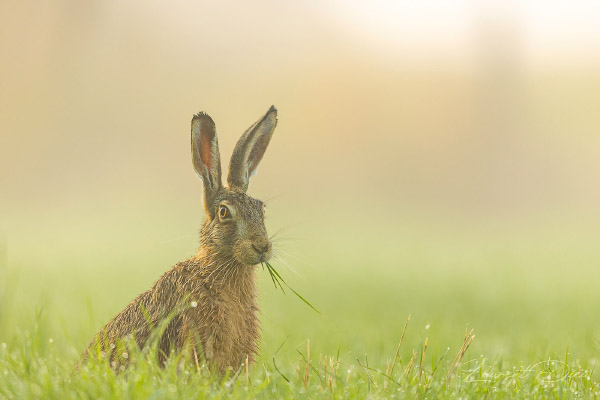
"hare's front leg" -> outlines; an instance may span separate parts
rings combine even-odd
[[[181,352],[188,361],[198,370],[205,364],[212,365],[214,356],[214,343],[207,334],[206,330],[198,326],[196,319],[184,314],[181,317],[181,325],[178,333],[178,337],[176,342],[177,350]]]

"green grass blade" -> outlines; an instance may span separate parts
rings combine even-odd
[[[286,283],[284,282],[289,289],[297,296],[306,304],[316,312],[320,315],[322,315],[322,313],[317,309],[309,302],[302,296],[292,288]]]
[[[290,287],[276,270],[267,262],[268,263],[265,263],[269,272],[272,276],[273,279],[273,273],[275,276],[274,280],[277,280],[282,290],[285,293],[281,284],[283,282],[286,286],[289,289],[300,299],[311,308],[320,315],[322,315],[322,313],[317,309],[308,301],[301,295],[291,287]]]
[[[272,280],[276,289],[277,289],[278,285],[278,282],[276,276],[273,274],[272,269],[268,263],[267,265],[267,269]],[[262,264],[263,268],[264,271],[264,264]],[[279,286],[281,287],[281,285],[279,282]],[[282,290],[283,292],[283,287]]]

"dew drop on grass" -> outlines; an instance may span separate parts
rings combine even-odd
[[[49,338],[48,341],[48,342],[52,344],[54,342],[53,338]]]
[[[196,301],[192,301],[191,303],[191,307],[193,308],[197,307],[198,303]]]
[[[430,328],[430,324],[427,324],[425,327],[426,331],[427,330]]]

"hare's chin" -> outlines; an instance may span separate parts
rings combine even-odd
[[[254,257],[244,257],[238,260],[238,261],[244,265],[253,266],[260,264],[262,262],[264,262],[265,261],[260,259],[262,258],[258,256]]]
[[[236,257],[238,261],[239,262],[244,265],[252,266],[257,265],[264,262],[268,262],[271,258],[271,254],[259,254],[256,253],[252,254],[246,254],[240,255]]]

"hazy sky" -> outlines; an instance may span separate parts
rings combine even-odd
[[[530,62],[538,65],[544,63],[564,63],[567,55],[571,64],[600,60],[600,1],[541,1],[535,0],[515,1],[490,1],[462,0],[458,1],[428,0],[421,1],[365,0],[344,1],[340,0],[322,2],[332,21],[349,33],[369,41],[370,45],[382,48],[389,46],[402,46],[406,49],[410,47],[423,58],[428,50],[443,51],[446,58],[451,54],[464,56],[482,24],[505,24],[510,28],[516,30],[525,47]]]
[[[0,67],[0,183],[5,191],[4,204],[65,207],[102,196],[133,196],[169,187],[181,191],[193,176],[188,157],[190,115],[204,109],[216,119],[224,156],[242,131],[274,103],[280,110],[280,125],[262,171],[264,188],[276,180],[273,192],[285,191],[309,198],[305,187],[345,199],[375,193],[401,201],[451,203],[470,211],[474,203],[536,206],[540,201],[596,204],[599,151],[600,2],[526,1],[517,2],[443,1],[237,1],[201,2],[189,0],[84,2],[61,0],[50,2],[20,1],[0,3],[0,45],[3,57]]]

